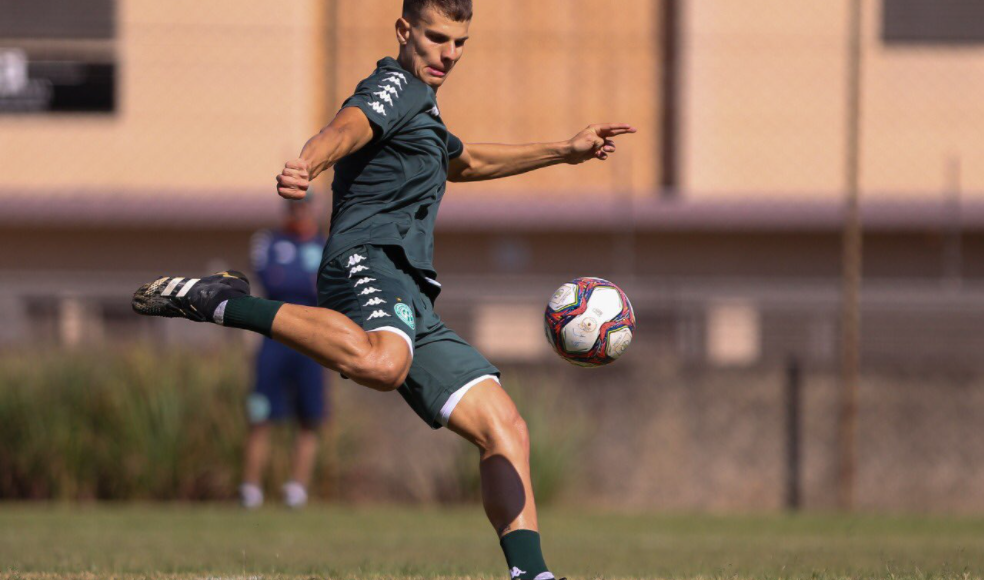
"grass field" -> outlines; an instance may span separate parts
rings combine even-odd
[[[157,504],[88,505],[0,504],[0,579],[189,578],[506,578],[505,567],[493,534],[478,507],[432,508],[377,507],[367,508],[315,506],[297,513],[271,507],[249,514],[229,505]],[[584,513],[568,510],[549,511],[541,515],[546,557],[555,571],[575,578],[816,578],[866,577],[895,579],[978,578],[984,574],[984,519],[815,515],[797,516],[711,516]]]

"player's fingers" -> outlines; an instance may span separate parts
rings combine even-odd
[[[282,175],[298,178],[307,178],[307,172],[301,170],[290,168],[285,168],[282,173]]]
[[[297,189],[282,187],[278,187],[278,194],[285,199],[296,200],[305,199],[305,192],[301,191]]]
[[[597,126],[597,130],[598,134],[606,138],[626,134],[635,133],[636,129],[630,125],[624,124],[604,124]]]
[[[295,169],[307,171],[307,163],[300,159],[294,159],[296,160],[289,161],[285,164],[285,168],[291,169]]]
[[[307,179],[299,177],[281,174],[277,176],[277,181],[280,186],[307,189],[309,182]]]

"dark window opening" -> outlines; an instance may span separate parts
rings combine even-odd
[[[977,0],[883,0],[882,25],[882,38],[888,44],[932,44],[951,45],[984,44],[984,2]]]

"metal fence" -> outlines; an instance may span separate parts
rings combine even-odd
[[[627,356],[609,371],[563,375],[573,382],[597,380],[613,397],[573,390],[604,409],[596,424],[633,442],[631,454],[615,451],[619,438],[605,438],[590,451],[608,475],[596,475],[597,493],[661,507],[785,506],[790,465],[798,464],[797,495],[807,507],[984,510],[973,490],[984,471],[984,449],[972,436],[982,414],[979,379],[984,365],[984,108],[984,13],[978,3],[953,0],[708,0],[631,0],[612,6],[580,0],[478,2],[468,53],[440,98],[450,128],[467,140],[530,141],[564,137],[591,121],[629,121],[640,129],[607,164],[557,168],[499,183],[451,186],[439,226],[436,254],[445,290],[439,304],[446,321],[498,362],[524,373],[556,362],[541,335],[541,307],[555,286],[577,275],[609,275],[628,292],[639,315],[639,333]],[[164,267],[197,271],[219,265],[245,267],[249,233],[277,221],[271,178],[391,46],[398,2],[299,1],[282,10],[254,1],[156,6],[131,0],[74,3],[1,1],[0,41],[0,242],[13,250],[0,257],[1,348],[43,344],[73,347],[143,341],[225,341],[219,329],[135,318],[127,310],[129,291]],[[802,406],[789,424],[789,368],[801,369]],[[146,263],[146,251],[161,239],[174,239],[173,254],[160,265]],[[854,194],[864,234],[850,232]]]

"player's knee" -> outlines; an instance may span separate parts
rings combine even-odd
[[[506,449],[528,451],[529,447],[529,434],[527,424],[517,410],[512,410],[496,414],[491,418],[487,433],[483,440],[486,451],[493,451]]]
[[[405,368],[403,361],[391,358],[385,358],[376,366],[375,378],[377,386],[377,390],[386,391],[392,391],[397,389],[405,382],[408,369]]]
[[[358,361],[358,372],[359,382],[375,390],[382,391],[393,391],[400,387],[406,379],[409,367],[406,357],[380,348],[373,348]]]

